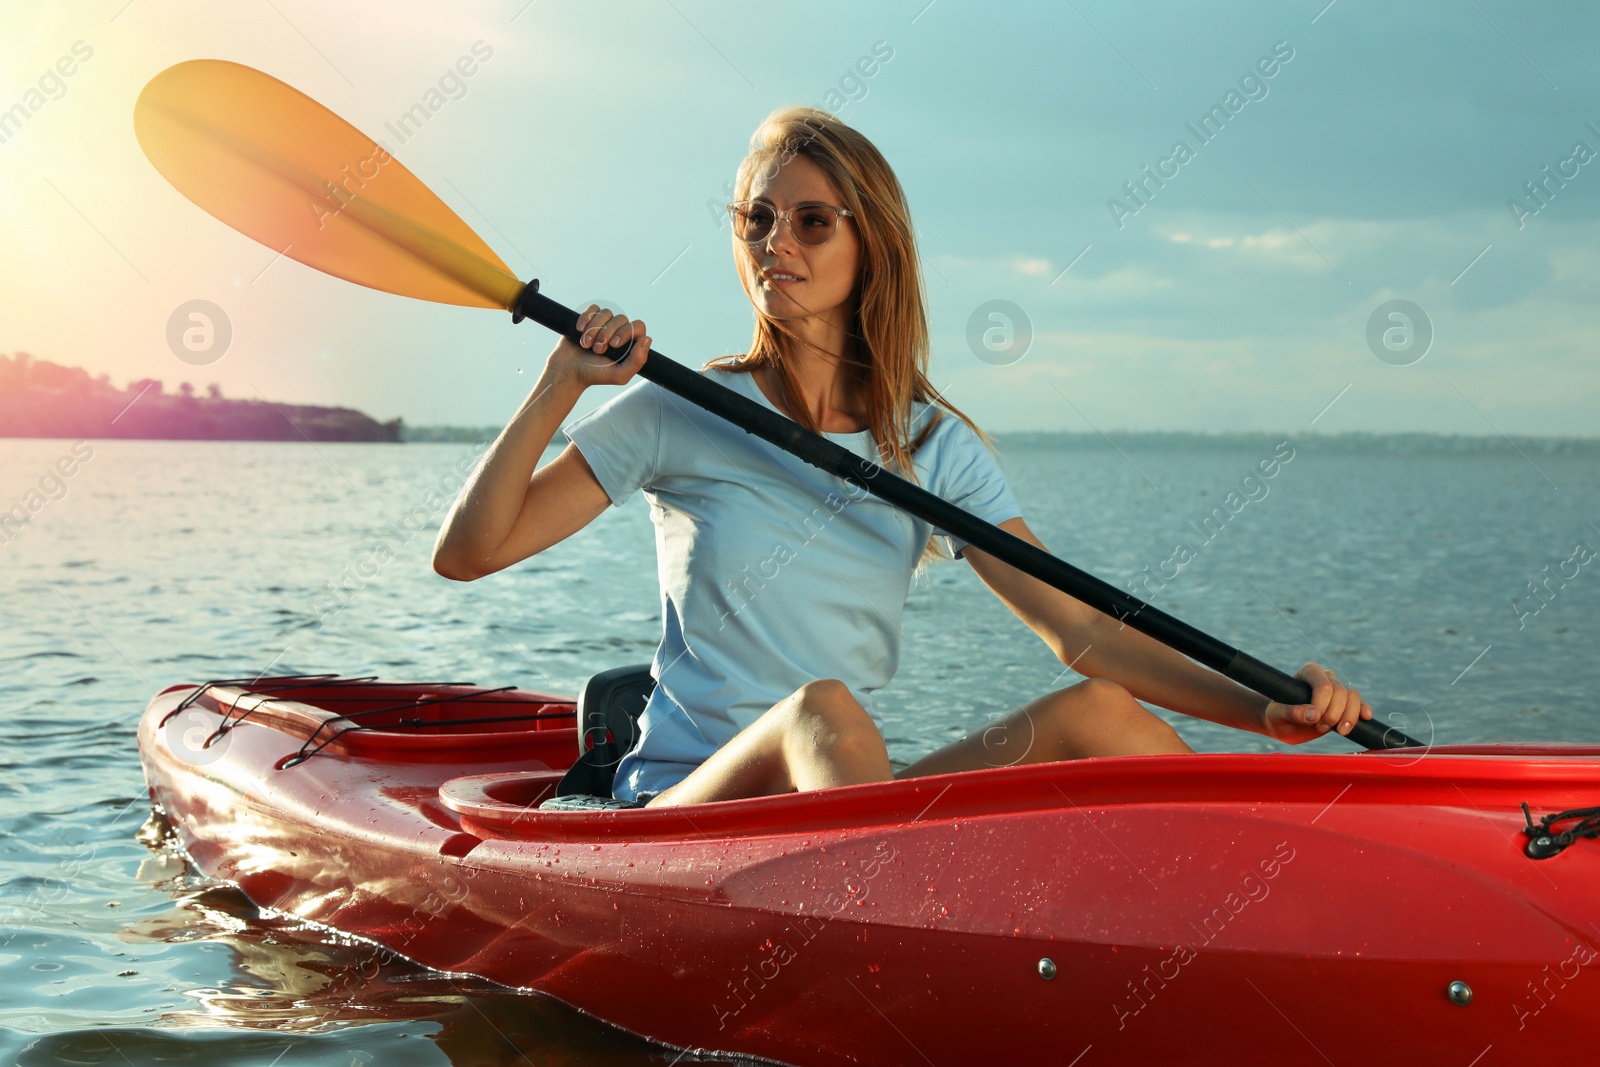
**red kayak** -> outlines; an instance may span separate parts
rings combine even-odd
[[[618,748],[620,690],[586,689],[584,698],[467,685],[299,676],[173,686],[154,697],[138,736],[152,801],[201,872],[237,884],[255,903],[373,941],[425,965],[542,991],[636,1033],[679,1048],[727,1051],[794,1064],[1151,1063],[1381,1063],[1426,1052],[1425,1062],[1471,1065],[1590,1062],[1600,1004],[1600,820],[1600,746],[1487,745],[1329,754],[1233,754],[1119,758],[1021,766],[678,808],[559,810],[541,808],[563,782],[603,780]]]

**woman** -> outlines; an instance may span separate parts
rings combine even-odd
[[[688,804],[1010,764],[1099,756],[1190,752],[1177,733],[1138,700],[1293,743],[1351,729],[1371,708],[1316,663],[1298,673],[1314,687],[1308,706],[1274,704],[1036,580],[640,379],[565,430],[572,444],[537,471],[536,462],[587,386],[628,384],[651,346],[645,325],[591,304],[580,317],[581,343],[558,342],[535,388],[486,455],[440,531],[433,564],[444,577],[471,581],[545,550],[643,489],[656,527],[665,634],[651,670],[658,682],[641,718],[641,738],[616,770],[615,796],[641,805]],[[793,107],[775,112],[758,129],[736,179],[733,255],[758,324],[749,354],[707,365],[706,374],[1040,547],[975,425],[939,397],[926,378],[927,336],[919,264],[904,195],[891,169],[870,141],[826,112]],[[869,707],[898,664],[901,613],[911,579],[941,538],[1057,655],[1089,680],[1035,699],[1001,722],[932,752],[895,774]]]

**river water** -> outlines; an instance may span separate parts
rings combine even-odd
[[[445,582],[427,566],[432,537],[472,445],[339,445],[102,441],[0,440],[0,512],[17,505],[30,521],[0,530],[0,707],[8,733],[0,785],[0,1063],[257,1065],[668,1063],[673,1056],[549,1000],[431,972],[256,911],[235,889],[212,883],[136,833],[149,813],[134,736],[139,712],[161,687],[211,678],[328,671],[574,692],[591,672],[650,659],[660,628],[649,510],[638,498],[542,556],[468,586]],[[1315,658],[1362,688],[1391,723],[1439,743],[1520,739],[1600,741],[1600,567],[1575,548],[1600,549],[1600,448],[1591,442],[1451,441],[1401,438],[1295,440],[1288,462],[1277,438],[1009,437],[1001,459],[1032,528],[1056,554],[1119,585],[1133,582],[1160,607],[1287,670]],[[909,600],[900,673],[878,700],[891,757],[904,763],[1036,695],[1074,680],[962,563],[935,565]],[[1192,746],[1210,751],[1278,748],[1266,740],[1171,714]],[[1271,479],[1249,473],[1277,455]]]

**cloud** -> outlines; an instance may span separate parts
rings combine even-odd
[[[1170,243],[1214,250],[1232,250],[1273,262],[1318,271],[1331,271],[1330,264],[1315,251],[1300,234],[1288,229],[1269,229],[1261,233],[1237,235],[1201,236],[1185,232],[1170,232],[1163,235]]]

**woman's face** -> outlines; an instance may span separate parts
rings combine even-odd
[[[823,245],[806,245],[794,238],[790,220],[777,225],[762,243],[750,244],[734,237],[735,253],[757,308],[768,317],[792,322],[813,317],[846,328],[854,308],[848,305],[856,284],[860,258],[860,244],[854,218],[840,217],[835,234]],[[816,162],[797,154],[773,173],[764,167],[753,180],[746,199],[766,201],[781,213],[803,203],[820,203],[843,207],[841,195]],[[772,277],[777,274],[795,275],[797,282]]]

